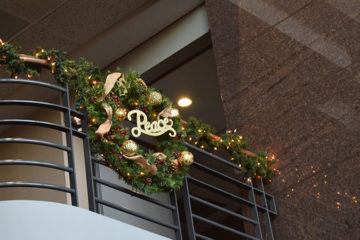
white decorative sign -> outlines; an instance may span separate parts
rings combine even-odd
[[[136,122],[137,126],[132,128],[131,132],[134,137],[138,137],[143,133],[147,135],[154,136],[159,136],[163,134],[168,131],[170,131],[169,135],[172,137],[176,137],[176,132],[174,128],[172,128],[173,124],[173,122],[171,119],[165,118],[154,121],[150,123],[145,113],[139,110],[133,110],[129,112],[127,116],[129,121],[133,120],[132,119],[131,116],[135,114],[136,116]]]

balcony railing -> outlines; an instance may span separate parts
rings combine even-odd
[[[189,176],[184,179],[183,188],[178,192],[173,192],[164,197],[150,196],[137,192],[117,180],[112,180],[102,173],[108,168],[101,157],[94,156],[90,157],[90,149],[87,131],[87,119],[86,112],[81,113],[70,109],[68,85],[59,86],[48,83],[24,79],[0,79],[0,84],[19,84],[51,89],[61,93],[61,104],[29,100],[0,100],[0,105],[23,106],[28,106],[52,109],[62,113],[64,125],[45,121],[13,118],[9,119],[0,119],[0,125],[27,125],[51,129],[63,133],[65,140],[64,144],[30,138],[0,138],[0,144],[33,144],[61,150],[66,154],[67,164],[56,164],[51,162],[21,159],[0,159],[0,167],[7,165],[23,165],[54,169],[64,172],[69,182],[68,186],[64,186],[42,182],[22,181],[8,181],[0,183],[0,188],[24,187],[29,188],[44,188],[68,193],[71,197],[71,204],[78,207],[78,193],[75,167],[74,146],[73,136],[81,138],[84,163],[86,171],[86,189],[88,196],[88,204],[89,210],[109,216],[109,210],[104,211],[104,207],[160,226],[173,233],[166,236],[177,239],[274,239],[271,224],[271,216],[277,214],[274,197],[265,192],[262,180],[251,181],[242,174],[239,167],[221,157],[205,151],[187,143],[187,146],[193,153],[196,160],[191,168]],[[151,206],[156,206],[157,212],[168,211],[163,214],[151,214],[151,208],[139,211],[135,206],[129,207],[122,202],[125,197],[115,198],[108,198],[104,188],[120,193],[130,199],[138,199]],[[75,117],[81,120],[81,126],[74,127],[71,120]]]

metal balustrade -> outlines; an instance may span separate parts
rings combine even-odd
[[[26,187],[33,188],[43,188],[70,193],[72,205],[78,206],[74,153],[73,146],[73,136],[83,139],[84,154],[87,182],[87,190],[89,198],[89,210],[102,214],[102,205],[164,227],[173,231],[177,240],[184,239],[219,239],[218,235],[214,233],[215,229],[227,239],[274,239],[271,226],[271,216],[277,214],[274,197],[265,192],[262,180],[248,182],[244,180],[244,176],[240,174],[233,176],[214,167],[212,163],[222,164],[236,173],[240,172],[238,166],[220,157],[189,144],[186,145],[194,154],[196,159],[191,168],[190,175],[184,179],[183,188],[178,192],[170,192],[170,203],[161,201],[153,197],[135,191],[102,178],[98,174],[98,165],[106,166],[105,162],[101,159],[91,156],[88,135],[87,116],[85,111],[81,112],[71,110],[69,102],[69,93],[67,85],[59,86],[47,83],[24,79],[0,79],[0,83],[25,84],[48,88],[59,92],[62,96],[62,104],[49,103],[40,101],[22,100],[0,100],[0,106],[10,105],[15,106],[32,106],[50,109],[64,113],[64,125],[43,121],[23,119],[0,119],[0,125],[23,125],[41,127],[55,130],[65,134],[66,144],[64,145],[38,139],[16,138],[0,138],[0,144],[15,143],[40,145],[51,148],[59,149],[67,154],[68,166],[60,165],[48,162],[24,159],[0,159],[0,166],[19,165],[49,168],[69,173],[70,187],[65,187],[47,183],[31,182],[0,182],[0,188]],[[172,223],[163,219],[159,219],[141,212],[107,200],[102,197],[100,189],[104,186],[155,205],[171,212],[172,216]],[[71,124],[74,117],[81,119],[81,126]],[[232,203],[230,207],[222,202],[216,196],[227,199]],[[225,182],[239,189],[239,192],[230,191]],[[206,157],[206,161],[196,161]],[[205,176],[211,176],[209,181]],[[230,218],[234,221],[224,221]]]
[[[28,144],[44,146],[50,148],[62,150],[67,154],[68,166],[59,165],[50,162],[22,159],[0,159],[0,166],[13,166],[18,165],[50,168],[65,172],[69,174],[70,187],[66,187],[53,184],[38,182],[24,182],[22,181],[0,182],[0,188],[26,187],[29,188],[41,188],[48,189],[70,193],[72,206],[78,206],[78,199],[77,192],[74,156],[73,147],[73,135],[86,138],[87,135],[72,128],[71,120],[72,116],[86,116],[81,113],[77,113],[70,109],[68,85],[60,86],[43,82],[25,79],[16,79],[6,78],[4,79],[0,79],[0,84],[14,84],[31,85],[54,90],[61,94],[62,98],[62,104],[57,104],[40,101],[24,100],[0,100],[0,106],[28,106],[42,108],[46,108],[62,112],[64,117],[64,125],[55,124],[50,122],[25,119],[0,119],[0,126],[12,126],[16,125],[33,126],[51,129],[58,131],[65,134],[66,144],[64,145],[42,140],[29,138],[0,138],[0,144]]]
[[[231,236],[223,236],[223,239],[266,239],[270,240],[274,238],[271,225],[270,217],[277,214],[274,197],[264,191],[263,183],[261,179],[256,182],[257,186],[253,185],[254,180],[250,181],[244,180],[244,176],[236,178],[223,173],[218,170],[195,161],[191,168],[199,170],[195,175],[190,170],[190,176],[186,177],[182,191],[186,220],[186,227],[188,239],[215,239],[211,237],[203,234],[205,233],[199,233],[195,221],[204,223],[225,232],[231,233]],[[235,171],[239,172],[240,167],[220,157],[189,144],[186,146],[193,152],[195,156],[199,157],[203,155],[207,157],[207,162],[212,161],[218,162]],[[205,189],[210,192],[232,200],[234,204],[239,204],[238,210],[248,210],[250,216],[246,216],[214,202],[219,200],[213,197],[209,197],[205,194],[198,196],[199,189]],[[207,217],[201,216],[202,213],[193,213],[193,204],[200,206],[205,206],[214,210],[214,213],[221,213],[224,217],[218,221],[212,220]],[[249,227],[243,231],[226,225],[220,220],[230,217],[238,222],[237,226],[246,223],[254,228]],[[226,185],[218,183],[219,179],[232,184],[246,194],[235,194],[224,188]],[[203,172],[213,177],[207,181],[202,180]],[[190,185],[195,186],[191,191]],[[255,196],[259,196],[259,201]]]

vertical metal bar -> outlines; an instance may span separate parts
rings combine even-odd
[[[86,136],[83,140],[84,155],[85,161],[86,177],[87,181],[88,201],[89,206],[89,210],[95,212],[96,205],[95,200],[95,195],[93,176],[93,161],[91,160],[91,156],[89,139],[88,132],[87,111],[83,109],[82,114],[83,112],[85,116],[82,120],[82,130],[86,135]]]
[[[75,162],[73,148],[72,124],[71,121],[71,112],[69,96],[69,90],[67,82],[65,85],[66,90],[63,96],[62,102],[65,107],[67,108],[67,110],[64,114],[64,118],[65,126],[69,128],[69,130],[66,134],[66,145],[71,148],[71,151],[68,151],[67,155],[68,159],[68,166],[74,169],[74,171],[69,173],[70,181],[70,187],[75,190],[75,192],[71,194],[72,200],[72,205],[74,206],[78,206],[78,194],[76,180]]]
[[[102,188],[101,184],[100,184],[96,182],[92,182],[94,183],[95,197],[102,199]],[[95,177],[100,178],[100,166],[99,164],[95,164],[93,169],[94,171],[93,173]],[[96,202],[96,212],[100,214],[104,215],[104,207],[103,205]]]
[[[269,240],[274,240],[273,232],[272,230],[271,221],[269,213],[269,210],[266,197],[264,190],[263,182],[261,178],[258,182],[261,190],[262,192],[261,198],[260,202],[266,209],[265,215],[263,219],[266,230],[266,239]]]
[[[177,200],[177,195],[175,189],[174,191],[170,193],[171,203],[177,209],[173,210],[173,221],[174,225],[178,226],[179,228],[180,229],[176,230],[176,240],[182,240],[181,226],[180,221],[179,210]]]
[[[187,225],[188,236],[189,240],[194,240],[196,239],[195,232],[194,224],[193,220],[192,211],[189,193],[189,189],[188,184],[187,177],[185,177],[183,183],[182,193],[184,202],[184,207]]]
[[[251,188],[248,192],[248,196],[250,201],[254,203],[254,204],[251,211],[252,219],[256,221],[257,223],[255,226],[255,233],[257,238],[262,239],[261,225],[260,224],[259,217],[256,200],[254,190],[252,180],[250,183]]]

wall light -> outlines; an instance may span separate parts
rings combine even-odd
[[[184,98],[180,98],[178,101],[178,105],[181,107],[187,107],[191,105],[192,104],[192,100],[191,99],[187,97],[182,97]]]

